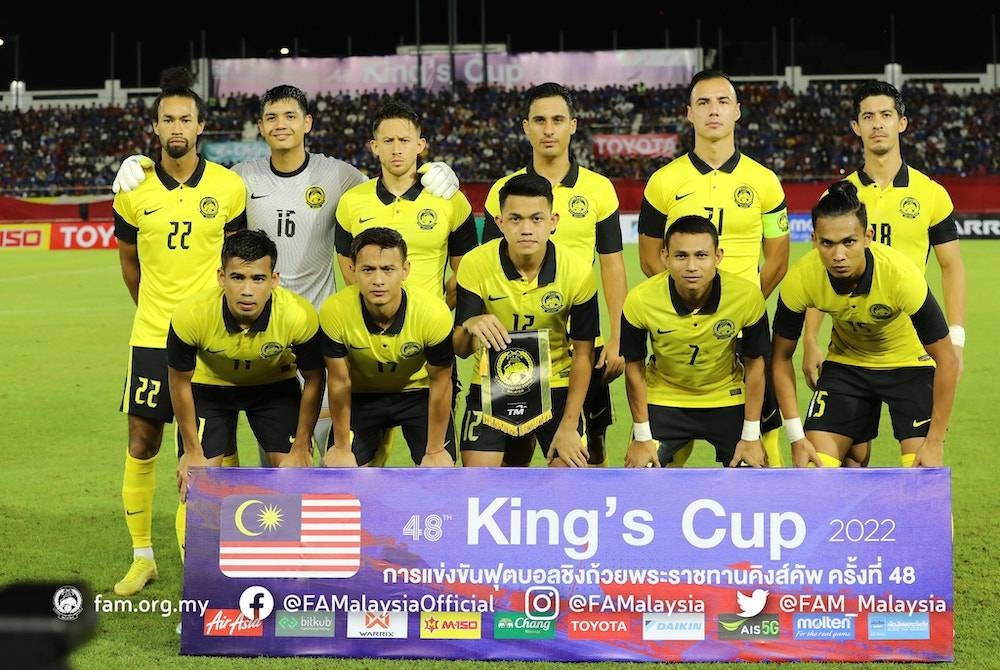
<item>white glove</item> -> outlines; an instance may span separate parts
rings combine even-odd
[[[140,154],[130,156],[123,161],[117,173],[112,185],[112,189],[114,193],[125,192],[129,192],[135,189],[145,180],[146,176],[145,171],[152,168],[155,163],[149,158]]]
[[[459,178],[448,164],[443,162],[431,162],[424,164],[418,169],[418,173],[423,175],[421,179],[422,186],[431,194],[435,196],[450,199],[459,189]]]

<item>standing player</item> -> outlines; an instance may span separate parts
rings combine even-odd
[[[774,382],[792,451],[794,465],[839,466],[853,444],[870,442],[877,434],[882,402],[887,403],[895,437],[900,443],[902,466],[942,467],[944,442],[954,399],[959,362],[949,338],[948,325],[919,268],[896,249],[872,242],[865,206],[850,181],[833,184],[812,210],[815,248],[793,264],[780,290],[774,325],[773,352]],[[830,314],[833,320],[831,344],[808,409],[804,427],[799,417],[792,357],[809,307]]]
[[[247,212],[249,228],[266,230],[277,245],[281,256],[278,267],[283,286],[309,299],[318,310],[324,299],[336,290],[333,260],[335,253],[335,213],[342,195],[351,188],[367,181],[367,177],[358,170],[341,160],[306,150],[305,137],[312,129],[313,121],[305,94],[297,87],[285,84],[270,88],[261,96],[258,130],[270,149],[270,157],[245,161],[232,167],[247,184]],[[458,192],[458,179],[447,164],[434,162],[421,165],[422,183],[429,192],[446,199]],[[115,182],[119,189],[128,190],[141,182],[145,175],[137,159],[133,158],[124,164]],[[325,447],[329,430],[328,404],[325,400],[314,438],[321,452]],[[266,456],[261,449],[261,463],[266,462]],[[227,464],[238,463],[227,458]]]
[[[505,181],[499,192],[500,213],[496,222],[504,237],[484,244],[466,255],[458,270],[454,341],[456,354],[464,358],[476,351],[475,371],[479,369],[479,357],[488,355],[484,348],[504,350],[510,341],[509,332],[520,330],[549,330],[552,418],[524,437],[514,438],[482,423],[481,386],[475,382],[470,385],[460,438],[464,466],[502,466],[508,448],[516,448],[530,464],[535,437],[553,466],[587,467],[589,455],[582,438],[582,410],[593,367],[594,338],[599,334],[599,315],[593,271],[578,255],[549,240],[560,218],[553,210],[553,190],[550,182],[539,174],[518,174]]]
[[[716,225],[725,255],[719,267],[759,284],[766,299],[778,285],[787,270],[790,249],[787,210],[782,186],[774,172],[736,150],[735,127],[742,114],[736,90],[728,76],[717,70],[704,70],[694,75],[688,89],[687,118],[694,130],[694,149],[656,171],[646,185],[638,223],[640,264],[645,275],[652,276],[666,270],[665,259],[661,256],[662,242],[667,223],[682,216],[697,214],[706,217]],[[763,441],[770,467],[782,466],[777,430],[782,425],[771,384],[766,384],[763,411]],[[675,455],[673,465],[684,465],[689,449]],[[759,263],[762,252],[764,263]]]
[[[174,420],[167,371],[166,340],[171,315],[179,301],[213,284],[224,236],[246,226],[246,192],[242,180],[231,171],[196,154],[197,140],[205,128],[205,104],[191,88],[192,77],[185,68],[164,71],[160,95],[154,100],[152,128],[161,145],[160,160],[156,165],[152,177],[130,192],[118,191],[113,203],[115,228],[123,279],[137,307],[130,338],[130,355],[121,408],[128,416],[128,447],[123,476],[122,498],[133,547],[133,562],[127,574],[113,587],[116,595],[133,595],[158,576],[152,545],[152,508],[155,486],[155,463],[162,441],[164,424]]]
[[[256,438],[268,456],[267,465],[287,467],[312,466],[312,433],[319,413],[325,379],[316,309],[304,298],[278,285],[279,276],[275,269],[279,250],[263,230],[242,230],[226,238],[222,248],[217,286],[188,297],[174,310],[167,338],[170,396],[177,415],[178,447],[177,483],[180,497],[176,520],[179,547],[184,554],[186,500],[189,468],[196,466],[221,466],[223,457],[235,444],[238,416],[243,411]]]
[[[858,188],[858,197],[865,204],[874,241],[891,246],[905,254],[917,267],[926,271],[931,247],[940,267],[944,308],[950,327],[950,335],[961,369],[965,339],[965,272],[959,246],[959,239],[952,201],[943,186],[903,162],[899,138],[908,126],[904,102],[898,90],[888,82],[874,81],[859,85],[854,92],[852,130],[861,140],[864,152],[864,166],[846,178]],[[807,384],[814,390],[823,360],[823,353],[818,343],[818,335],[823,313],[811,309],[806,317],[802,368]],[[870,445],[856,445],[846,463],[866,465],[870,455]]]
[[[503,236],[497,224],[500,214],[499,191],[513,175],[529,173],[545,177],[552,184],[554,200],[553,209],[560,223],[551,239],[563,250],[576,253],[586,262],[593,263],[595,255],[599,263],[610,334],[605,343],[597,347],[595,369],[599,374],[592,375],[584,406],[589,465],[606,466],[606,433],[613,420],[613,407],[609,384],[624,372],[624,360],[619,353],[621,310],[628,288],[619,218],[619,201],[613,185],[609,179],[578,164],[570,154],[570,142],[577,129],[577,120],[572,93],[559,83],[547,82],[534,87],[526,93],[526,115],[521,125],[532,149],[532,161],[530,165],[495,182],[488,193],[485,205],[487,215],[483,233],[483,242]],[[525,465],[524,455],[515,452],[507,455],[509,464]]]
[[[453,467],[456,455],[452,409],[454,360],[451,311],[441,297],[415,284],[404,283],[411,271],[405,239],[396,231],[382,226],[361,231],[353,240],[351,273],[357,282],[326,299],[320,312],[333,422],[332,439],[323,463],[330,467],[370,465],[390,429],[400,425],[414,463],[423,466]]]
[[[626,359],[626,388],[633,419],[633,438],[625,456],[625,467],[665,466],[657,450],[671,458],[676,451],[696,439],[705,439],[715,447],[717,461],[734,467],[743,463],[761,468],[767,462],[760,440],[760,414],[765,382],[764,356],[770,346],[765,301],[757,283],[717,268],[723,257],[715,225],[700,215],[685,215],[673,221],[666,231],[661,254],[668,269],[631,289],[624,304],[622,324],[622,351]],[[736,355],[737,339],[742,333],[742,357]],[[647,364],[647,338],[653,348]]]

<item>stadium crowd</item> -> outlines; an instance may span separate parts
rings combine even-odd
[[[0,194],[15,197],[101,193],[109,188],[122,158],[133,153],[152,153],[155,143],[144,101],[137,99],[124,106],[75,106],[0,112],[0,163],[5,169]],[[742,85],[739,96],[745,104],[738,135],[738,147],[776,172],[783,181],[828,180],[851,171],[861,162],[860,147],[849,127],[851,83],[827,83],[798,96],[789,88],[763,84]],[[521,129],[523,91],[485,87],[432,93],[413,89],[397,95],[423,113],[431,160],[448,162],[463,182],[492,182],[528,160],[531,151]],[[975,176],[1000,174],[1000,151],[995,150],[1000,131],[1000,92],[949,93],[940,87],[905,87],[909,124],[906,161],[929,175]],[[689,149],[693,139],[685,121],[685,88],[632,85],[576,90],[580,127],[572,146],[578,161],[612,178],[645,180],[667,160],[661,157],[594,156],[591,134],[642,133],[678,133],[681,152]],[[371,113],[389,95],[381,92],[358,92],[353,94],[323,95],[313,101],[316,121],[308,140],[310,150],[340,158],[374,176],[378,163],[367,147]],[[255,140],[258,94],[210,100],[205,141]]]

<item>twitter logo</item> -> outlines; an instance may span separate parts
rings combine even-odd
[[[751,618],[761,613],[766,605],[767,599],[769,592],[763,589],[755,589],[752,594],[748,596],[737,590],[737,603],[740,609],[739,616],[745,618]]]

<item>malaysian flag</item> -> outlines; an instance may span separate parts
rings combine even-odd
[[[304,494],[294,495],[227,496],[221,504],[219,566],[222,573],[230,577],[309,578],[350,578],[360,570],[361,503],[356,497],[345,494]]]

